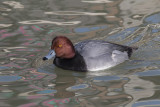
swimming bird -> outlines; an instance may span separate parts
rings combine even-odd
[[[95,71],[104,70],[115,66],[127,60],[131,57],[132,52],[138,48],[126,46],[118,44],[105,41],[101,40],[86,40],[78,43],[74,45],[73,44],[67,37],[63,36],[55,36],[57,37],[53,38],[51,45],[51,49],[48,54],[44,58],[43,56],[43,60],[47,60],[52,58],[53,56],[54,58],[54,59],[53,63],[58,67],[62,68],[62,69],[78,71]]]

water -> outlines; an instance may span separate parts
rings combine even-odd
[[[31,1],[25,0],[16,1],[18,0],[11,1],[1,0],[0,3],[0,106],[3,107],[106,107],[145,107],[145,106],[149,107],[160,106],[160,85],[159,81],[160,75],[160,19],[160,4],[159,0],[118,0],[114,1],[108,0],[38,0]],[[84,73],[80,72],[70,71],[63,70],[53,65],[51,60],[47,62],[43,62],[41,59],[48,51],[50,47],[50,43],[53,37],[59,35],[67,36],[75,43],[83,40],[90,39],[94,39],[105,40],[126,45],[140,47],[133,55],[130,60],[123,63],[111,69],[97,72],[88,72]]]

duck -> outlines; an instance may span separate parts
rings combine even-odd
[[[50,58],[54,57],[53,64],[54,64],[58,67],[67,70],[80,71],[84,72],[89,71],[98,71],[108,69],[113,67],[121,63],[122,63],[130,58],[133,52],[134,51],[138,49],[137,47],[131,47],[109,42],[102,40],[86,40],[79,42],[74,45],[73,44],[70,39],[64,36],[57,36],[55,37],[54,37],[51,43],[51,48],[48,54],[42,58],[44,61],[47,60],[52,59]]]

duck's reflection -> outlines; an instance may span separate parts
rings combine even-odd
[[[107,104],[109,106],[115,106],[121,104],[126,104],[132,100],[132,98],[130,95],[123,93],[123,87],[128,81],[128,79],[126,78],[116,76],[112,76],[108,74],[110,73],[99,73],[99,75],[98,76],[92,75],[86,73],[78,72],[75,73],[74,71],[67,71],[57,68],[54,70],[57,74],[57,76],[55,84],[56,84],[55,88],[57,91],[57,92],[54,96],[54,98],[58,99],[61,98],[78,98],[79,102],[79,104],[83,106],[87,106],[91,105],[94,107],[101,105]],[[76,86],[76,90],[75,88]]]
[[[71,86],[75,85],[76,81],[74,77],[72,76],[66,76],[60,75],[62,76],[57,76],[55,84],[56,84],[55,90],[56,88],[57,92],[58,93],[55,93],[54,97],[57,98],[67,98],[75,96],[75,93],[74,92],[66,91],[66,87],[67,88]]]
[[[124,71],[123,66],[123,64],[119,66],[119,67],[104,71],[94,72],[79,72],[64,70],[52,65],[53,66],[47,66],[40,70],[38,70],[39,72],[49,74],[50,82],[43,82],[47,80],[45,80],[40,83],[43,83],[47,85],[44,86],[49,86],[49,84],[56,84],[52,88],[57,91],[56,92],[46,99],[42,101],[44,106],[45,105],[54,105],[58,106],[63,105],[67,105],[72,103],[83,106],[94,106],[92,107],[108,105],[109,106],[115,106],[124,105],[131,106],[141,99],[144,98],[153,96],[155,91],[151,89],[155,87],[154,83],[147,81],[145,81],[140,78],[136,75],[134,70],[133,72],[128,70]],[[53,75],[53,73],[57,77],[53,79],[51,75]],[[148,85],[143,85],[144,83]],[[42,88],[46,89],[46,87]],[[133,62],[128,62],[131,63]]]

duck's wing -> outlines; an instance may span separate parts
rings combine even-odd
[[[84,57],[96,57],[107,54],[108,55],[112,55],[113,51],[114,53],[121,52],[127,52],[129,57],[130,57],[130,56],[132,52],[132,48],[130,47],[121,45],[108,42],[104,41],[96,40],[86,40],[88,41],[84,41],[76,44],[75,47],[76,51],[77,51]]]
[[[75,45],[76,50],[84,59],[87,66],[87,69],[91,71],[101,70],[109,68],[114,66],[118,64],[123,62],[128,59],[128,58],[132,52],[132,48],[130,47],[125,46],[112,43],[104,41],[92,40],[88,41],[86,41],[79,43]]]

